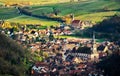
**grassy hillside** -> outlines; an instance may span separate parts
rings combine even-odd
[[[24,48],[19,45],[14,41],[3,34],[2,35],[0,31],[0,76],[10,76],[8,75],[13,76],[24,76],[25,70],[26,72],[26,67],[24,63],[24,59],[26,58],[27,60],[28,56],[28,51],[24,49]]]
[[[12,8],[5,7],[1,7],[0,10],[0,20],[6,20],[12,22],[24,24],[40,24],[45,26],[58,25],[59,23],[55,21],[51,21],[43,19],[36,18],[24,15],[21,15],[19,14],[17,9],[10,7]]]
[[[68,2],[70,0],[0,0],[0,2],[7,3],[7,4],[11,3],[9,4],[14,3],[23,3],[24,2],[34,4],[48,4],[55,3]]]
[[[44,19],[37,18],[24,15],[20,15],[22,16],[14,17],[16,18],[7,19],[7,21],[12,22],[23,24],[38,24],[49,27],[49,26],[54,25],[55,26],[60,24],[56,21],[52,21]]]
[[[117,41],[117,44],[119,40],[120,42],[120,16],[116,16],[116,15],[108,19],[104,20],[98,24],[97,24],[91,28],[84,30],[84,33],[79,32],[77,33],[76,31],[76,35],[78,36],[85,35],[89,37],[90,36],[91,36],[93,31],[95,31],[96,37],[96,38],[103,39],[101,38],[106,39],[113,41]]]
[[[28,10],[32,11],[33,15],[34,14],[42,15],[43,13],[46,14],[53,13],[54,11],[54,9],[58,11],[58,15],[60,16],[64,16],[72,13],[75,15],[75,18],[83,20],[90,20],[96,23],[97,22],[99,22],[106,18],[110,16],[112,16],[117,13],[120,13],[120,9],[119,11],[120,7],[119,2],[112,1],[100,0],[90,0],[86,1],[78,2],[68,3],[54,4],[50,5],[38,6],[33,6]]]
[[[18,12],[15,8],[11,8],[4,7],[0,8],[0,21],[2,19],[6,19],[13,18],[19,16]]]
[[[39,2],[44,3],[48,2],[55,3],[57,2],[57,4],[38,5],[33,5],[29,6],[29,8],[25,9],[31,12],[33,13],[31,14],[38,15],[44,15],[53,14],[55,10],[56,11],[58,12],[58,16],[65,16],[71,14],[71,13],[74,14],[76,19],[84,20],[88,20],[94,22],[92,23],[97,23],[102,21],[102,20],[110,17],[116,14],[120,14],[120,6],[119,2],[117,2],[113,0],[86,0],[78,2],[74,2],[70,3],[71,2],[63,3],[59,3],[59,1],[63,2],[67,0],[50,0],[52,1],[44,0],[11,0],[13,1],[9,0],[0,0],[2,2],[15,2],[30,1],[36,3],[36,2],[38,3]],[[60,24],[58,22],[45,20],[32,17],[18,14],[18,10],[16,9],[11,7],[7,8],[0,7],[0,19],[9,20],[11,22],[17,22],[27,24],[41,24],[50,26],[51,25],[56,25]]]
[[[115,35],[115,34],[119,34],[120,32],[120,16],[114,16],[109,19],[105,20],[93,27],[91,28],[97,32],[110,33],[111,35],[111,33]]]

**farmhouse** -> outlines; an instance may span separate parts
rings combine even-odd
[[[71,26],[74,28],[76,28],[80,29],[82,27],[81,23],[83,22],[80,20],[74,20],[71,22]]]
[[[76,28],[79,29],[83,29],[87,27],[91,27],[93,24],[89,21],[84,21],[78,20],[74,20],[71,22],[71,26],[76,29]]]

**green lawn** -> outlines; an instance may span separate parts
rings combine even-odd
[[[52,25],[57,26],[59,25],[59,23],[55,21],[51,21],[37,18],[24,15],[23,15],[13,18],[7,20],[7,21],[19,23],[24,24],[40,24],[44,26],[47,26],[48,27]]]

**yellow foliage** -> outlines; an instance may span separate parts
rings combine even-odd
[[[48,57],[48,53],[47,52],[43,52],[43,55],[46,59]]]
[[[69,16],[71,15],[67,15],[64,17],[61,18],[66,21],[66,24],[71,24],[72,20],[73,19]]]
[[[8,22],[4,22],[2,26],[2,28],[5,28],[3,29],[8,28],[12,28],[11,24]]]
[[[70,24],[72,20],[72,19],[67,17],[66,19],[65,17],[66,24]]]

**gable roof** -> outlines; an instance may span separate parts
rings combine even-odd
[[[79,53],[88,54],[92,54],[92,51],[90,47],[80,47],[75,51],[76,50],[72,50],[72,53]]]
[[[75,23],[77,24],[80,23],[80,20],[74,20],[73,19],[72,24]]]

